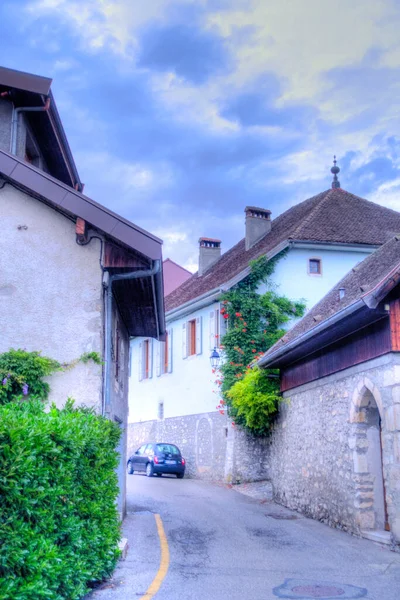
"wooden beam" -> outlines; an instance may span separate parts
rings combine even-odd
[[[88,242],[87,233],[87,225],[85,220],[79,217],[77,217],[76,222],[76,239],[79,244],[84,244]]]
[[[399,298],[390,302],[390,319],[391,341],[392,351],[400,351],[400,300]]]

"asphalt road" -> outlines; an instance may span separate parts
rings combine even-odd
[[[270,502],[261,502],[226,487],[188,479],[179,480],[173,477],[151,478],[136,474],[128,477],[128,516],[125,523],[125,534],[128,538],[130,547],[126,561],[121,562],[112,580],[90,595],[90,600],[126,600],[155,598],[161,600],[272,600],[278,597],[289,598],[366,598],[370,600],[400,600],[400,555],[369,541],[357,538],[296,514]],[[155,514],[159,514],[162,520],[169,552],[168,570],[164,578],[159,573],[161,549]],[[155,596],[145,594],[155,578],[160,587]]]

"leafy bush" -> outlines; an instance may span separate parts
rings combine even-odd
[[[242,425],[250,430],[254,435],[264,435],[268,433],[271,425],[278,411],[279,395],[279,386],[277,380],[271,380],[268,376],[268,372],[261,370],[257,367],[253,367],[252,369],[248,369],[243,378],[235,383],[227,393],[228,396],[232,403],[231,409],[237,424]]]
[[[0,406],[0,600],[74,600],[82,597],[88,590],[88,585],[109,575],[115,566],[119,553],[117,547],[120,536],[120,525],[115,501],[118,493],[117,477],[115,472],[118,462],[117,445],[120,433],[118,425],[86,409],[75,409],[70,399],[62,411],[53,406],[46,412],[38,399],[12,403]]]
[[[48,383],[43,381],[43,378],[56,371],[61,369],[61,365],[56,361],[47,357],[42,357],[39,351],[29,352],[19,349],[10,349],[9,351],[0,355],[0,404],[4,404],[13,400],[23,395],[29,394],[38,397],[43,400],[47,399],[50,389]]]

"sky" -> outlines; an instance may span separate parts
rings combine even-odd
[[[197,269],[199,236],[220,238],[224,252],[244,236],[244,209],[247,204],[272,210],[272,219],[291,206],[331,187],[332,155],[337,155],[343,189],[400,211],[400,4],[399,0],[179,0],[2,0],[0,7],[0,65],[53,78],[52,88],[86,194],[165,240],[163,254],[193,271]]]

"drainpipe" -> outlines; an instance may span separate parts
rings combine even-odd
[[[112,287],[114,281],[125,280],[131,280],[141,278],[152,277],[152,282],[153,298],[155,302],[157,301],[154,282],[154,276],[161,271],[161,260],[155,260],[153,268],[145,270],[140,270],[128,273],[123,273],[110,275],[108,279],[104,284],[107,288],[106,293],[105,328],[105,381],[102,414],[105,415],[106,411],[110,404],[111,373],[112,361],[111,351],[112,347],[112,302],[113,296]],[[160,335],[157,307],[155,303],[157,326],[157,334]]]
[[[13,110],[12,122],[11,129],[11,133],[10,150],[11,154],[16,155],[17,153],[17,146],[18,128],[19,114],[22,112],[39,112],[48,111],[50,107],[50,98],[48,97],[44,106],[40,107],[20,107]]]

